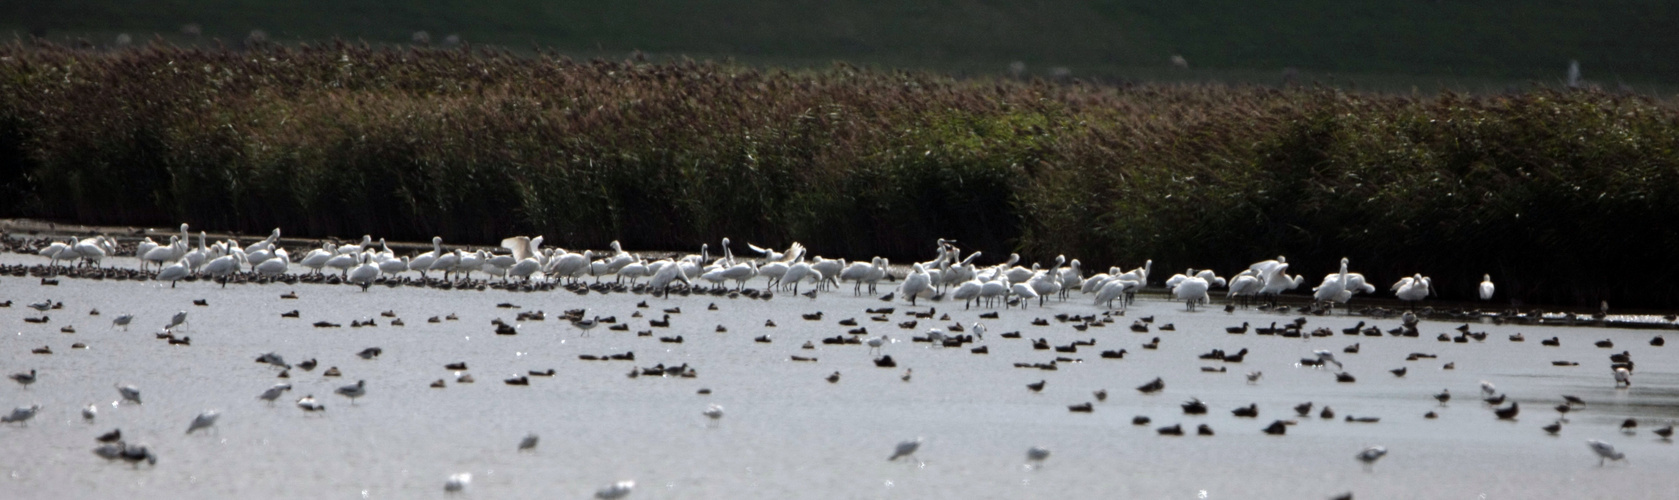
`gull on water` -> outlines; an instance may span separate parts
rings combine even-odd
[[[924,442],[924,438],[917,437],[912,440],[907,440],[897,444],[893,455],[888,458],[889,461],[894,461],[902,457],[912,456],[918,449],[920,445]]]
[[[1374,463],[1387,454],[1387,449],[1382,446],[1372,446],[1366,448],[1356,455],[1357,459],[1363,462],[1366,472],[1370,470]]]
[[[335,393],[345,396],[351,399],[353,406],[357,398],[364,396],[366,392],[365,387],[365,380],[359,380],[356,384],[342,386],[335,390]]]
[[[213,426],[220,417],[219,411],[215,410],[208,410],[201,413],[194,418],[185,433],[190,434],[199,429],[207,429]]]
[[[27,426],[27,421],[34,417],[42,407],[40,404],[34,404],[30,406],[22,406],[15,408],[11,414],[0,418],[0,422],[9,423],[19,423]]]
[[[534,433],[530,433],[522,438],[518,446],[518,451],[525,451],[534,450],[539,443],[540,437]]]
[[[724,416],[724,410],[722,406],[717,404],[711,404],[701,413],[713,421],[718,420]]]
[[[1618,451],[1611,445],[1603,441],[1592,439],[1585,442],[1600,458],[1600,467],[1604,465],[1607,460],[1625,460],[1624,453]]]
[[[259,399],[263,400],[272,405],[275,400],[286,391],[290,391],[292,388],[290,384],[282,383],[278,383],[264,391],[263,393],[259,395]]]
[[[138,388],[132,385],[120,385],[116,387],[123,400],[132,402],[136,404],[142,404],[140,392]]]

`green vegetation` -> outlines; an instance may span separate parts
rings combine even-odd
[[[1227,271],[1281,253],[1314,281],[1343,256],[1380,284],[1417,271],[1432,275],[1445,297],[1465,297],[1488,271],[1506,293],[1533,303],[1679,305],[1679,292],[1654,277],[1679,275],[1679,261],[1665,258],[1679,234],[1662,229],[1679,222],[1679,107],[1672,101],[1594,91],[1539,90],[1501,96],[1404,96],[1326,89],[1175,85],[1109,86],[862,70],[842,64],[819,70],[781,71],[699,62],[580,61],[461,50],[386,50],[339,44],[246,51],[161,47],[107,53],[14,43],[0,46],[0,194],[0,210],[11,215],[123,225],[178,223],[262,233],[277,225],[296,236],[375,234],[400,239],[489,243],[511,234],[543,234],[560,247],[598,246],[617,238],[632,248],[684,249],[722,237],[774,245],[797,239],[823,255],[927,259],[932,239],[950,236],[999,258],[1013,249],[1040,260],[1062,252],[1095,267],[1153,259],[1166,275],[1194,265]]]
[[[1620,0],[1525,2],[1512,0],[1454,1],[1307,0],[1289,2],[1104,0],[1016,2],[969,0],[882,2],[855,0],[799,1],[729,0],[500,1],[234,0],[216,2],[79,0],[0,2],[0,32],[64,41],[81,37],[100,47],[113,45],[121,32],[140,45],[158,35],[176,43],[209,43],[215,38],[237,47],[254,30],[263,30],[271,41],[285,43],[341,38],[376,43],[410,43],[415,32],[426,31],[438,46],[451,34],[469,43],[514,48],[551,47],[577,57],[621,58],[637,49],[661,57],[734,58],[753,64],[820,68],[837,59],[870,66],[927,69],[956,74],[1003,74],[1012,61],[1024,61],[1027,73],[1047,77],[1055,67],[1067,67],[1074,76],[1149,81],[1207,81],[1280,83],[1284,68],[1296,68],[1305,80],[1358,84],[1361,88],[1501,90],[1535,81],[1551,84],[1561,81],[1570,59],[1582,62],[1585,77],[1613,89],[1624,83],[1646,93],[1669,87],[1679,78],[1678,4],[1654,0]],[[1191,70],[1174,70],[1168,61],[1173,54],[1185,57]],[[183,32],[188,24],[197,26],[197,36]]]

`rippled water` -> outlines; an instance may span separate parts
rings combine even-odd
[[[989,355],[906,341],[927,327],[973,323],[983,311],[933,303],[950,321],[923,320],[915,331],[897,328],[910,307],[900,302],[890,322],[872,322],[862,310],[887,304],[843,290],[813,299],[783,295],[769,301],[697,296],[662,299],[626,294],[525,293],[315,285],[242,285],[71,280],[52,288],[32,278],[0,278],[0,323],[6,330],[0,361],[4,373],[39,369],[40,381],[27,389],[8,380],[0,388],[0,405],[44,405],[33,422],[0,426],[0,498],[442,497],[447,476],[468,471],[475,477],[465,496],[483,498],[585,497],[615,480],[634,479],[636,498],[1322,498],[1345,492],[1371,498],[1676,498],[1675,448],[1648,431],[1679,415],[1679,385],[1671,351],[1646,343],[1657,331],[1471,325],[1492,335],[1486,342],[1440,343],[1433,337],[1458,325],[1424,321],[1420,338],[1345,336],[1338,332],[1362,317],[1309,318],[1308,328],[1333,327],[1334,337],[1301,339],[1223,333],[1226,326],[1290,321],[1294,316],[1247,311],[1184,313],[1182,305],[1144,298],[1114,324],[1080,333],[1064,323],[1030,326],[1032,318],[1100,312],[1081,299],[987,319]],[[110,463],[92,454],[93,437],[115,427],[160,455],[156,467]],[[900,368],[876,368],[866,346],[822,346],[820,338],[845,334],[842,318],[903,341],[886,347]],[[270,350],[293,362],[317,357],[319,369],[290,371],[294,392],[272,407],[254,398],[277,380],[278,369],[252,361]],[[554,315],[575,307],[630,323],[632,333],[595,328],[588,337]],[[1305,400],[1335,408],[1338,419],[1303,418],[1282,437],[1259,432]],[[1523,406],[1519,420],[1499,421],[1478,397],[1480,380],[1488,380]],[[1331,370],[1296,365],[1315,349],[1333,349],[1358,382],[1337,384]],[[170,346],[152,334],[177,310],[188,311],[191,346]],[[1639,363],[1632,389],[1614,390],[1607,357],[1627,349]],[[1202,373],[1197,353],[1247,348],[1248,358],[1225,373]],[[1029,341],[997,336],[1014,330],[1058,345],[1094,337],[1097,346],[1071,354],[1032,350]],[[522,323],[516,336],[495,336],[490,320],[539,308],[551,319]],[[698,378],[625,377],[626,371],[658,363],[691,365]],[[656,336],[684,336],[682,345],[635,336],[661,308],[682,308]],[[1586,399],[1557,438],[1539,430],[1556,419],[1561,393]],[[1605,439],[1630,460],[1600,468],[1583,440]],[[194,414],[213,407],[224,413],[213,434],[183,435]],[[24,323],[30,303],[48,298],[65,303],[45,325]],[[927,439],[913,463],[885,461],[897,442],[918,436]],[[1378,443],[1391,451],[1368,473],[1352,455]],[[1134,333],[1125,326],[1149,314],[1178,331]],[[501,383],[511,375],[552,368],[559,374],[521,387]],[[1083,358],[1053,371],[1012,368],[1014,362],[1046,362],[1057,356]],[[305,415],[290,402],[311,393],[329,406],[324,415]],[[118,382],[141,387],[145,405],[116,404]],[[332,389],[365,378],[369,394],[353,404]],[[1036,444],[1054,452],[1040,470],[1025,468],[1025,450]],[[458,385],[444,364],[465,361],[478,382]],[[1211,405],[1208,416],[1184,416],[1178,405],[1195,396]],[[582,361],[577,355],[635,351],[636,361]],[[1112,393],[1089,414],[1068,412],[1067,405],[1093,401],[1098,388]],[[534,454],[514,450],[528,431],[543,437]],[[1154,429],[1176,422],[1190,429],[1188,437],[1159,436]],[[1230,409],[1257,402],[1260,419],[1233,418]],[[130,331],[112,330],[110,320],[122,312],[136,315]],[[1166,390],[1147,396],[1132,389],[1158,376]],[[712,403],[728,413],[714,425],[699,413]],[[99,404],[97,422],[83,423],[79,407]],[[1628,416],[1642,422],[1633,436],[1616,430]],[[1124,360],[1099,359],[1099,350],[1128,349]],[[1344,415],[1382,417],[1379,423],[1345,423]],[[383,356],[364,361],[353,354],[374,345]],[[1444,407],[1431,397],[1445,387],[1456,397]],[[1411,352],[1438,353],[1439,359],[1404,361]],[[407,326],[389,326],[384,310],[395,311]],[[380,326],[349,329],[349,321],[369,318]],[[322,319],[347,325],[333,330],[310,327]],[[0,261],[35,263],[33,256],[3,255]],[[1204,422],[1216,436],[1194,436],[1193,427]],[[451,313],[460,319],[433,324],[425,319]],[[1255,369],[1265,375],[1254,385],[1241,375]],[[1136,414],[1153,417],[1153,425],[1132,426]],[[790,355],[817,356],[816,363],[791,362]],[[1578,367],[1554,367],[1552,360],[1579,361]],[[1139,348],[1158,335],[1159,350]],[[1046,380],[1041,394],[1023,386]],[[1386,372],[1407,365],[1404,379]],[[54,355],[29,354],[45,344]],[[1562,347],[1539,345],[1556,335]],[[1613,351],[1591,345],[1613,339]],[[343,378],[321,376],[332,365]],[[1358,341],[1360,354],[1340,353]],[[822,321],[800,319],[821,310]]]

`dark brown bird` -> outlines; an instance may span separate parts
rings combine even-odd
[[[1027,384],[1026,387],[1034,393],[1040,392],[1044,387],[1047,381],[1043,380],[1038,381],[1040,382]]]
[[[1495,409],[1495,413],[1498,419],[1508,420],[1516,417],[1519,412],[1519,406],[1517,402],[1512,401],[1510,407]]]

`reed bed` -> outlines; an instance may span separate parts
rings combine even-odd
[[[1072,81],[955,79],[935,74],[862,69],[839,63],[822,70],[785,71],[708,62],[578,61],[545,52],[532,57],[478,49],[377,48],[339,43],[241,50],[152,46],[106,53],[23,41],[0,45],[0,207],[11,215],[119,225],[166,225],[184,220],[209,228],[255,232],[278,226],[295,236],[360,235],[484,244],[512,234],[543,234],[559,246],[598,247],[615,238],[631,248],[685,249],[725,236],[772,246],[797,239],[824,255],[926,260],[937,237],[959,238],[967,248],[1044,260],[1062,253],[1096,266],[1156,259],[1156,273],[1208,266],[1224,272],[1282,253],[1313,281],[1344,256],[1378,283],[1419,271],[1434,277],[1443,298],[1468,298],[1484,272],[1494,275],[1502,295],[1531,303],[1679,306],[1678,265],[1666,255],[1679,245],[1679,138],[1679,110],[1672,101],[1594,91],[1537,89],[1511,95],[1393,95],[1310,87],[1276,88],[1209,85],[1095,85]]]

